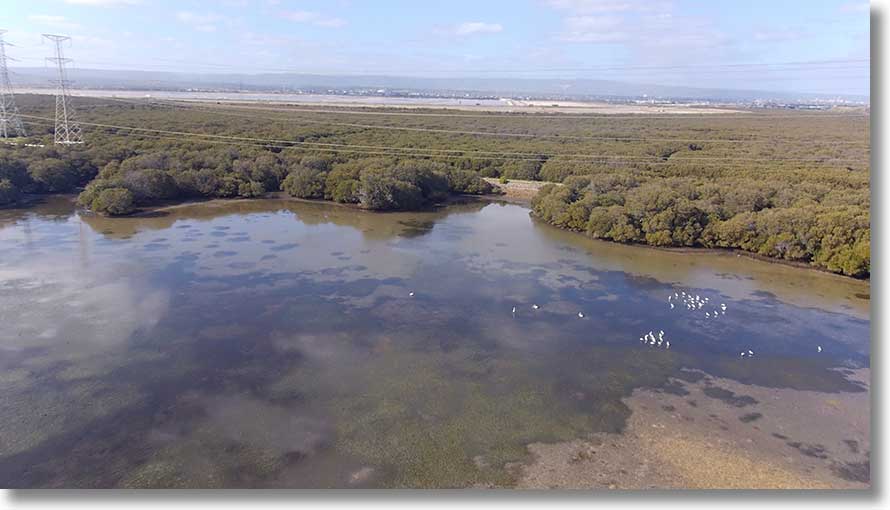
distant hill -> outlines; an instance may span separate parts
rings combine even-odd
[[[496,96],[532,95],[537,96],[562,96],[568,98],[600,97],[627,98],[651,97],[669,99],[691,99],[715,101],[748,101],[757,100],[802,101],[821,99],[838,99],[868,103],[868,96],[702,88],[631,83],[615,81],[586,79],[456,78],[428,78],[374,75],[361,76],[282,73],[252,74],[221,74],[112,70],[70,69],[69,77],[79,88],[162,90],[194,88],[232,90],[277,91],[303,89],[381,89],[407,91],[471,92]],[[55,75],[52,68],[15,68],[15,86],[46,86]]]

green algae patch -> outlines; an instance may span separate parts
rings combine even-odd
[[[468,349],[457,349],[446,353],[413,350],[389,351],[371,357],[347,370],[328,372],[321,370],[301,370],[292,372],[276,386],[275,394],[285,395],[294,387],[311,395],[317,392],[332,393],[326,411],[335,427],[333,445],[340,453],[358,458],[387,474],[379,481],[383,486],[437,488],[511,485],[515,480],[507,465],[530,460],[527,444],[570,440],[599,431],[619,431],[630,412],[620,401],[639,381],[620,372],[591,366],[591,375],[566,387],[553,382],[552,373],[560,367],[548,359],[536,360],[523,355],[509,356],[507,351],[499,352],[499,358],[490,358]],[[660,357],[652,366],[638,360],[642,373],[650,373],[653,380],[665,380],[662,364],[673,367],[670,358]],[[604,366],[609,357],[601,354],[599,363]],[[578,392],[591,397],[579,398]]]

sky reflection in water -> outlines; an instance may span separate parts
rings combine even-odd
[[[0,389],[0,485],[90,487],[125,486],[203,487],[456,486],[510,482],[504,463],[525,460],[527,442],[568,440],[593,431],[620,431],[629,412],[620,399],[638,387],[661,387],[690,368],[752,384],[820,391],[863,391],[838,369],[869,366],[868,284],[735,257],[670,253],[594,242],[535,223],[520,206],[473,202],[426,213],[372,214],[329,205],[271,201],[225,202],[186,206],[142,218],[112,219],[76,215],[66,200],[51,200],[31,211],[0,211]],[[716,321],[669,306],[667,296],[684,290],[728,306]],[[663,329],[671,350],[640,344],[640,335]],[[749,348],[756,356],[739,358]]]

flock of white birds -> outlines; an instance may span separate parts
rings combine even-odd
[[[703,313],[704,317],[708,319],[716,319],[721,315],[726,315],[727,305],[723,303],[716,307],[710,304],[710,298],[697,295],[683,291],[679,291],[668,295],[667,301],[671,310],[685,310],[689,312],[701,313],[702,309],[708,307]],[[639,338],[640,343],[651,347],[669,349],[671,345],[670,341],[665,338],[665,332],[660,329],[657,335],[651,330]],[[742,357],[753,356],[753,351],[742,352]]]
[[[700,295],[679,291],[668,295],[668,304],[671,310],[677,309],[700,313],[703,308],[708,307],[703,313],[705,319],[717,319],[721,316],[726,314],[727,306],[724,302],[716,306],[710,305],[710,298],[706,297],[702,298]],[[665,338],[664,330],[659,330],[657,335],[651,330],[639,338],[640,343],[652,347],[670,349],[671,345],[670,341]],[[750,349],[740,351],[740,357],[745,358],[754,357],[755,353]],[[511,313],[515,318],[517,307],[513,305]],[[538,304],[532,304],[532,309],[536,311],[540,308]],[[580,310],[576,315],[580,318],[586,317]],[[823,349],[817,345],[817,352],[821,353]],[[408,296],[413,297],[415,292],[411,291]]]
[[[727,307],[725,303],[721,303],[718,308],[710,304],[710,298],[692,294],[681,291],[668,295],[668,303],[671,309],[674,309],[681,305],[685,307],[687,311],[698,312],[707,306],[711,308],[704,310],[704,317],[716,319],[721,315],[725,315]]]

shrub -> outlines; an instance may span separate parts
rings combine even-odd
[[[339,203],[360,203],[360,195],[361,185],[360,180],[350,179],[348,180],[344,180],[336,183],[331,191],[331,199]]]
[[[25,162],[21,160],[3,156],[0,159],[0,179],[9,181],[11,185],[20,190],[23,191],[33,183],[28,173],[28,168]]]
[[[569,161],[557,159],[550,159],[541,166],[539,174],[540,179],[544,181],[561,183],[567,178],[571,176],[591,175],[597,172],[590,162]]]
[[[30,176],[36,184],[39,191],[51,193],[61,193],[68,192],[74,189],[77,184],[77,177],[65,162],[56,158],[49,158],[32,163],[28,169]]]
[[[381,158],[365,158],[363,159],[334,164],[331,171],[327,174],[325,182],[325,198],[342,203],[359,203],[360,176],[363,171],[383,171],[395,164],[392,160]]]
[[[438,201],[446,198],[449,192],[449,184],[445,173],[449,168],[441,163],[422,160],[407,160],[401,162],[390,170],[384,170],[383,173],[392,177],[397,180],[410,184],[420,189],[423,199],[429,201]]]
[[[314,169],[323,172],[327,172],[332,169],[333,161],[330,157],[314,156],[311,155],[303,157],[300,161],[300,165],[305,167]]]
[[[92,209],[92,205],[94,201],[103,190],[121,187],[120,183],[109,179],[96,179],[88,184],[84,190],[79,195],[77,199],[78,204],[84,207]]]
[[[124,215],[133,212],[134,208],[134,196],[128,189],[119,187],[115,188],[109,188],[101,190],[93,201],[90,208],[95,212],[110,215]]]
[[[244,181],[239,184],[238,192],[238,196],[244,198],[249,198],[260,197],[265,193],[265,189],[262,183],[254,181]]]
[[[542,161],[518,161],[514,162],[508,162],[503,166],[501,175],[509,179],[526,180],[538,180],[540,170],[542,165]]]
[[[301,166],[296,166],[285,179],[282,185],[282,189],[291,196],[300,198],[311,199],[325,198],[325,174],[317,169]]]
[[[480,177],[474,172],[466,170],[450,169],[446,174],[448,185],[451,191],[458,193],[475,194],[479,195],[492,193],[494,187]]]
[[[166,171],[157,169],[142,169],[128,172],[124,174],[121,180],[122,186],[131,191],[134,199],[138,203],[145,204],[173,198],[178,195],[178,189],[175,181]]]
[[[500,177],[501,173],[500,169],[495,166],[486,166],[478,171],[478,174],[482,177],[495,178]]]
[[[0,180],[0,206],[7,205],[18,201],[21,197],[21,193],[18,187],[13,184],[10,180],[5,178]]]
[[[244,181],[234,175],[224,175],[218,179],[218,185],[213,195],[220,198],[231,198],[239,196],[241,185]]]
[[[361,206],[368,209],[377,210],[399,210],[419,208],[425,202],[421,189],[414,185],[382,174],[378,172],[368,172],[362,174],[359,195]]]

